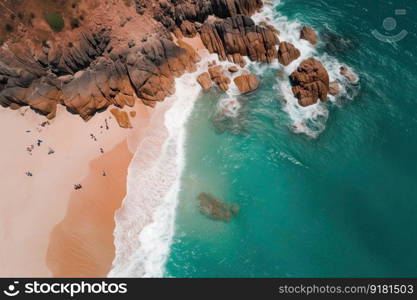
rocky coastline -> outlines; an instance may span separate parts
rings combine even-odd
[[[88,1],[80,0],[56,9],[71,19],[69,28],[57,33],[47,26],[42,18],[42,8],[52,6],[55,1],[44,1],[43,6],[27,6],[9,1],[10,20],[3,20],[11,27],[1,32],[0,63],[0,105],[14,109],[27,106],[51,119],[56,115],[57,105],[64,105],[69,112],[77,114],[87,121],[96,113],[112,105],[122,109],[126,106],[132,107],[136,101],[141,101],[146,105],[153,107],[175,91],[175,78],[187,72],[195,71],[195,64],[201,59],[192,47],[182,40],[183,37],[193,38],[198,35],[210,53],[216,53],[221,61],[229,61],[237,65],[232,71],[245,66],[245,57],[257,62],[271,63],[277,59],[283,66],[287,66],[300,56],[300,51],[290,43],[279,40],[279,33],[274,27],[263,22],[257,25],[250,16],[260,10],[264,4],[261,0],[172,1],[162,0],[110,1],[97,5],[89,17],[80,18],[91,5]],[[290,78],[294,86],[293,91],[302,106],[314,104],[317,100],[326,101],[330,86],[327,72],[320,62],[311,59],[303,62]],[[215,83],[223,92],[228,89],[231,81],[220,66],[211,65],[207,74],[202,74],[198,81],[206,92]],[[258,86],[257,79],[249,75],[234,79],[242,93],[250,92]],[[300,39],[308,40],[313,45],[317,44],[317,34],[312,28],[304,27],[300,29]],[[12,21],[18,14],[33,9],[32,18],[27,25],[24,20],[16,26]],[[81,21],[74,25],[74,17],[78,14]],[[124,114],[123,125],[129,127]],[[331,92],[337,93],[335,86]]]

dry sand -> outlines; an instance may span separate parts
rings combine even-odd
[[[44,127],[38,125],[47,120],[29,109],[24,116],[20,115],[26,108],[16,111],[0,108],[0,138],[1,142],[0,171],[0,242],[0,277],[79,276],[105,276],[110,268],[113,255],[113,213],[120,205],[125,193],[127,167],[141,137],[146,130],[152,110],[138,103],[135,109],[138,115],[131,120],[134,129],[121,129],[108,111],[97,115],[88,122],[84,122],[80,117],[69,113],[60,108],[56,118]],[[75,192],[73,184],[81,184],[83,188]],[[34,145],[31,156],[26,148]],[[109,129],[106,130],[105,119],[108,120]],[[31,172],[33,177],[26,176],[25,172]],[[49,155],[50,148],[56,152]],[[42,141],[41,145],[37,146],[38,139]],[[89,134],[96,136],[96,142]],[[100,148],[105,151],[102,155]]]

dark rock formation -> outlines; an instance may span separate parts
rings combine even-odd
[[[313,58],[308,59],[303,61],[300,65],[295,72],[292,73],[290,77],[293,85],[292,89],[294,94],[298,98],[300,106],[308,106],[316,103],[319,99],[323,102],[327,101],[327,97],[329,90],[329,76],[327,71],[321,63],[317,60]]]
[[[287,66],[292,62],[300,57],[301,53],[300,52],[293,44],[286,42],[281,42],[279,47],[278,54],[278,59],[281,64],[285,66]]]
[[[310,27],[305,26],[303,27],[302,28],[300,34],[300,39],[303,39],[309,41],[312,45],[316,45],[317,43],[317,35],[315,31],[315,30]]]
[[[219,65],[214,65],[210,67],[209,68],[209,72],[211,80],[217,84],[220,89],[221,90],[225,92],[229,89],[229,86],[231,82],[230,78],[226,76],[224,69]]]
[[[329,54],[333,56],[342,56],[360,47],[360,42],[358,41],[358,37],[353,35],[353,33],[349,34],[344,34],[342,35],[336,32],[326,29],[320,32],[320,37],[323,42],[324,46],[324,50]]]
[[[252,74],[245,74],[235,78],[234,81],[237,86],[242,94],[246,94],[255,90],[259,87],[259,82],[256,76]]]
[[[239,211],[239,207],[236,205],[231,205],[226,203],[221,200],[217,199],[213,196],[209,194],[205,193],[201,193],[198,198],[200,200],[199,209],[201,213],[212,219],[216,220],[225,221],[225,222],[230,221],[233,217],[237,215]]]

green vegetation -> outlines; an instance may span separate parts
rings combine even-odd
[[[54,30],[55,32],[59,32],[64,28],[65,24],[63,19],[61,15],[57,13],[49,13],[45,14],[45,19],[53,31]]]

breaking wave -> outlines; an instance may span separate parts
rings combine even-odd
[[[179,192],[181,174],[184,167],[184,148],[186,136],[185,125],[193,109],[194,104],[200,94],[201,88],[196,81],[196,77],[207,63],[208,59],[213,59],[212,55],[200,62],[197,72],[184,75],[176,80],[176,93],[158,106],[152,117],[151,124],[147,135],[139,146],[129,167],[127,193],[122,206],[115,215],[116,227],[114,232],[116,253],[112,269],[108,275],[110,277],[162,277],[164,273],[164,266],[168,255],[174,232],[175,213],[178,200],[177,196]]]

